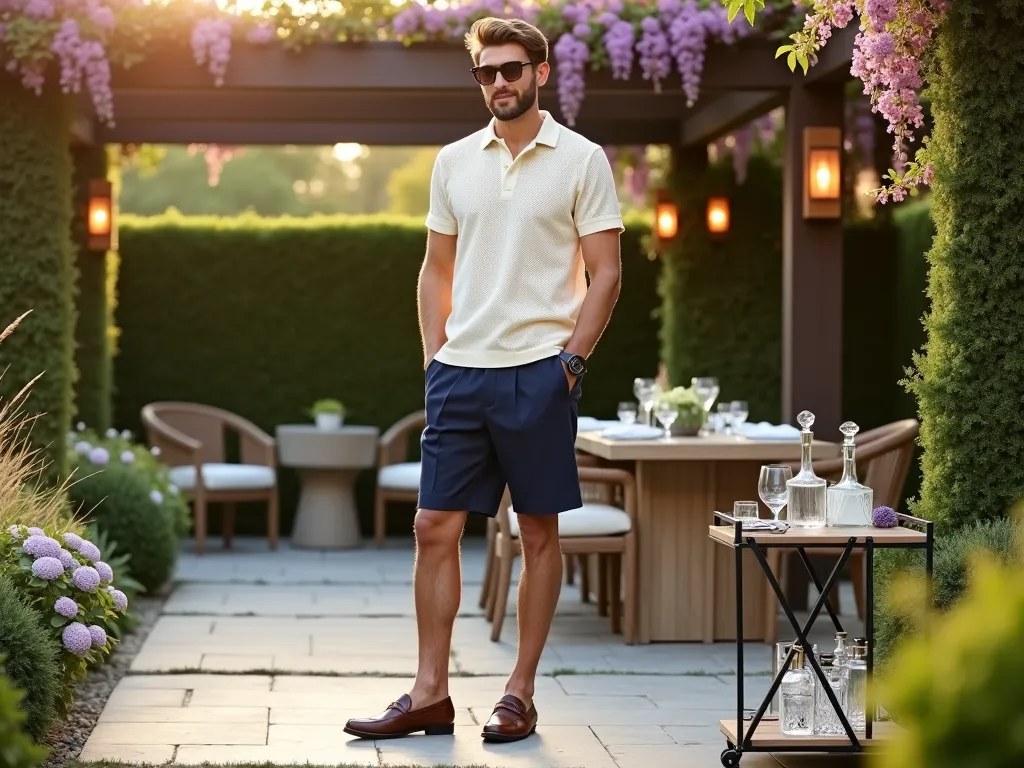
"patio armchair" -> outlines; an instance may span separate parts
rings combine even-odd
[[[558,514],[559,542],[563,555],[594,555],[607,560],[607,566],[598,569],[607,584],[603,587],[610,599],[611,628],[613,633],[622,633],[626,644],[631,645],[636,642],[637,624],[637,582],[636,492],[634,477],[624,470],[583,466],[579,470],[580,482],[602,486],[611,491],[619,490],[623,506],[585,501],[582,507]],[[519,526],[507,488],[498,510],[494,540],[493,576],[488,581],[488,595],[485,612],[492,625],[491,640],[497,642],[500,638],[503,621],[506,612],[514,558],[522,554]]]
[[[426,414],[423,409],[404,417],[389,428],[381,437],[378,449],[378,471],[374,511],[374,533],[375,543],[378,548],[383,547],[385,541],[387,503],[393,501],[417,503],[418,497],[421,463],[408,461],[409,439],[413,431],[422,430],[426,424]]]
[[[231,547],[234,529],[236,502],[266,501],[268,542],[271,551],[277,548],[279,532],[276,443],[274,438],[243,417],[213,406],[184,402],[154,402],[142,407],[141,416],[149,445],[160,449],[160,460],[169,467],[170,480],[182,491],[194,508],[196,551],[200,554],[205,552],[209,503],[223,503],[223,542],[226,549]],[[226,428],[235,431],[239,437],[241,463],[226,463],[224,436]]]
[[[898,510],[901,501],[900,496],[908,475],[920,426],[916,419],[905,419],[884,425],[855,437],[858,480],[873,490],[873,507],[888,506]],[[853,550],[848,560],[858,616],[864,619],[866,608],[866,557],[863,549]],[[812,462],[816,474],[830,482],[837,482],[842,475],[843,461],[841,457]],[[767,559],[772,570],[779,578],[780,586],[785,591],[786,560],[793,550],[783,549],[768,549]],[[773,644],[777,637],[777,613],[766,610],[765,642]],[[842,548],[823,548],[813,550],[814,555],[841,557]],[[775,595],[766,580],[766,605],[775,606]],[[828,598],[834,609],[839,611],[837,590]],[[790,464],[794,475],[800,470],[800,461]]]

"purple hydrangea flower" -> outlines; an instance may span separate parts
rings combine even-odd
[[[158,505],[162,504],[163,500],[163,495],[158,489],[154,489],[149,493],[150,498],[154,503]]]
[[[36,527],[29,527],[27,530],[30,535],[47,536],[44,530],[40,528]]]
[[[106,437],[110,439],[114,439],[118,437],[119,434],[117,430],[111,427],[106,430]]]
[[[92,451],[93,447],[89,442],[85,441],[77,441],[74,446],[74,450],[77,455],[86,456]]]
[[[872,522],[875,527],[884,528],[889,528],[896,527],[898,523],[898,519],[895,512],[891,507],[885,506],[879,506],[874,509],[872,515]]]
[[[110,456],[108,451],[102,447],[97,447],[89,451],[88,458],[91,463],[98,465],[105,465],[109,463]]]
[[[90,634],[93,647],[100,647],[105,645],[107,641],[107,635],[104,629],[97,625],[91,625],[87,627]]]
[[[126,429],[121,432],[121,437],[126,440],[131,440],[133,436],[132,432],[131,431]]]
[[[46,556],[42,556],[33,562],[32,567],[32,572],[35,577],[51,581],[60,578],[64,573],[64,567],[58,558]]]
[[[127,609],[128,603],[127,596],[120,590],[113,589],[109,592],[113,597],[115,609],[119,612],[123,612]]]
[[[53,539],[44,535],[35,534],[28,537],[25,541],[22,546],[25,552],[38,558],[43,557],[58,558],[60,549],[60,543]]]
[[[71,569],[77,567],[78,563],[72,554],[62,547],[58,554],[58,558],[66,569]]]
[[[81,537],[76,534],[68,532],[63,535],[63,540],[66,546],[67,546],[74,550],[78,551],[83,541]]]
[[[123,464],[132,464],[135,460],[135,456],[133,452],[129,450],[125,450],[120,454],[120,459]]]
[[[94,562],[94,567],[100,576],[101,582],[105,584],[113,581],[114,575],[111,567],[107,563],[100,561]]]
[[[98,548],[93,543],[83,540],[78,548],[78,552],[85,558],[94,563],[101,559],[101,554]]]
[[[73,622],[64,628],[62,635],[63,646],[70,652],[79,656],[83,656],[90,650],[93,640],[92,636],[88,628],[83,624],[79,622]]]
[[[72,575],[72,580],[75,586],[83,591],[90,592],[96,589],[100,583],[100,576],[95,568],[88,566],[81,566],[74,571]]]
[[[84,422],[80,421],[76,423],[76,429],[78,432],[82,432],[86,429],[86,425]]]
[[[78,606],[76,602],[67,596],[56,599],[54,606],[54,610],[59,614],[67,618],[74,618],[78,612]]]
[[[161,454],[161,449],[157,446],[153,446],[150,450],[151,454],[155,457],[159,457]]]

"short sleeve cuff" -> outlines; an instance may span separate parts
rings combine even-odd
[[[582,237],[602,231],[611,230],[616,230],[621,233],[625,230],[620,216],[606,216],[595,219],[577,225],[577,230],[580,237]]]
[[[433,214],[428,214],[424,223],[428,228],[441,234],[453,236],[457,235],[458,231],[456,223],[447,221]]]

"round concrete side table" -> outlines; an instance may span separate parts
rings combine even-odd
[[[301,480],[301,493],[292,535],[292,544],[297,547],[324,549],[344,549],[361,547],[362,539],[354,496],[354,484],[358,472],[375,464],[379,435],[377,427],[363,426],[347,426],[327,430],[306,424],[277,426],[276,433],[280,465],[297,469]]]

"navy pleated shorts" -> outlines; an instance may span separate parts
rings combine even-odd
[[[453,366],[434,360],[427,366],[425,392],[426,425],[421,438],[421,474],[418,504],[421,509],[463,511],[494,517],[507,483],[516,514],[549,515],[580,507],[582,503],[574,448],[576,436],[581,380],[570,390],[563,365],[557,355],[525,365],[501,368],[473,368]]]

